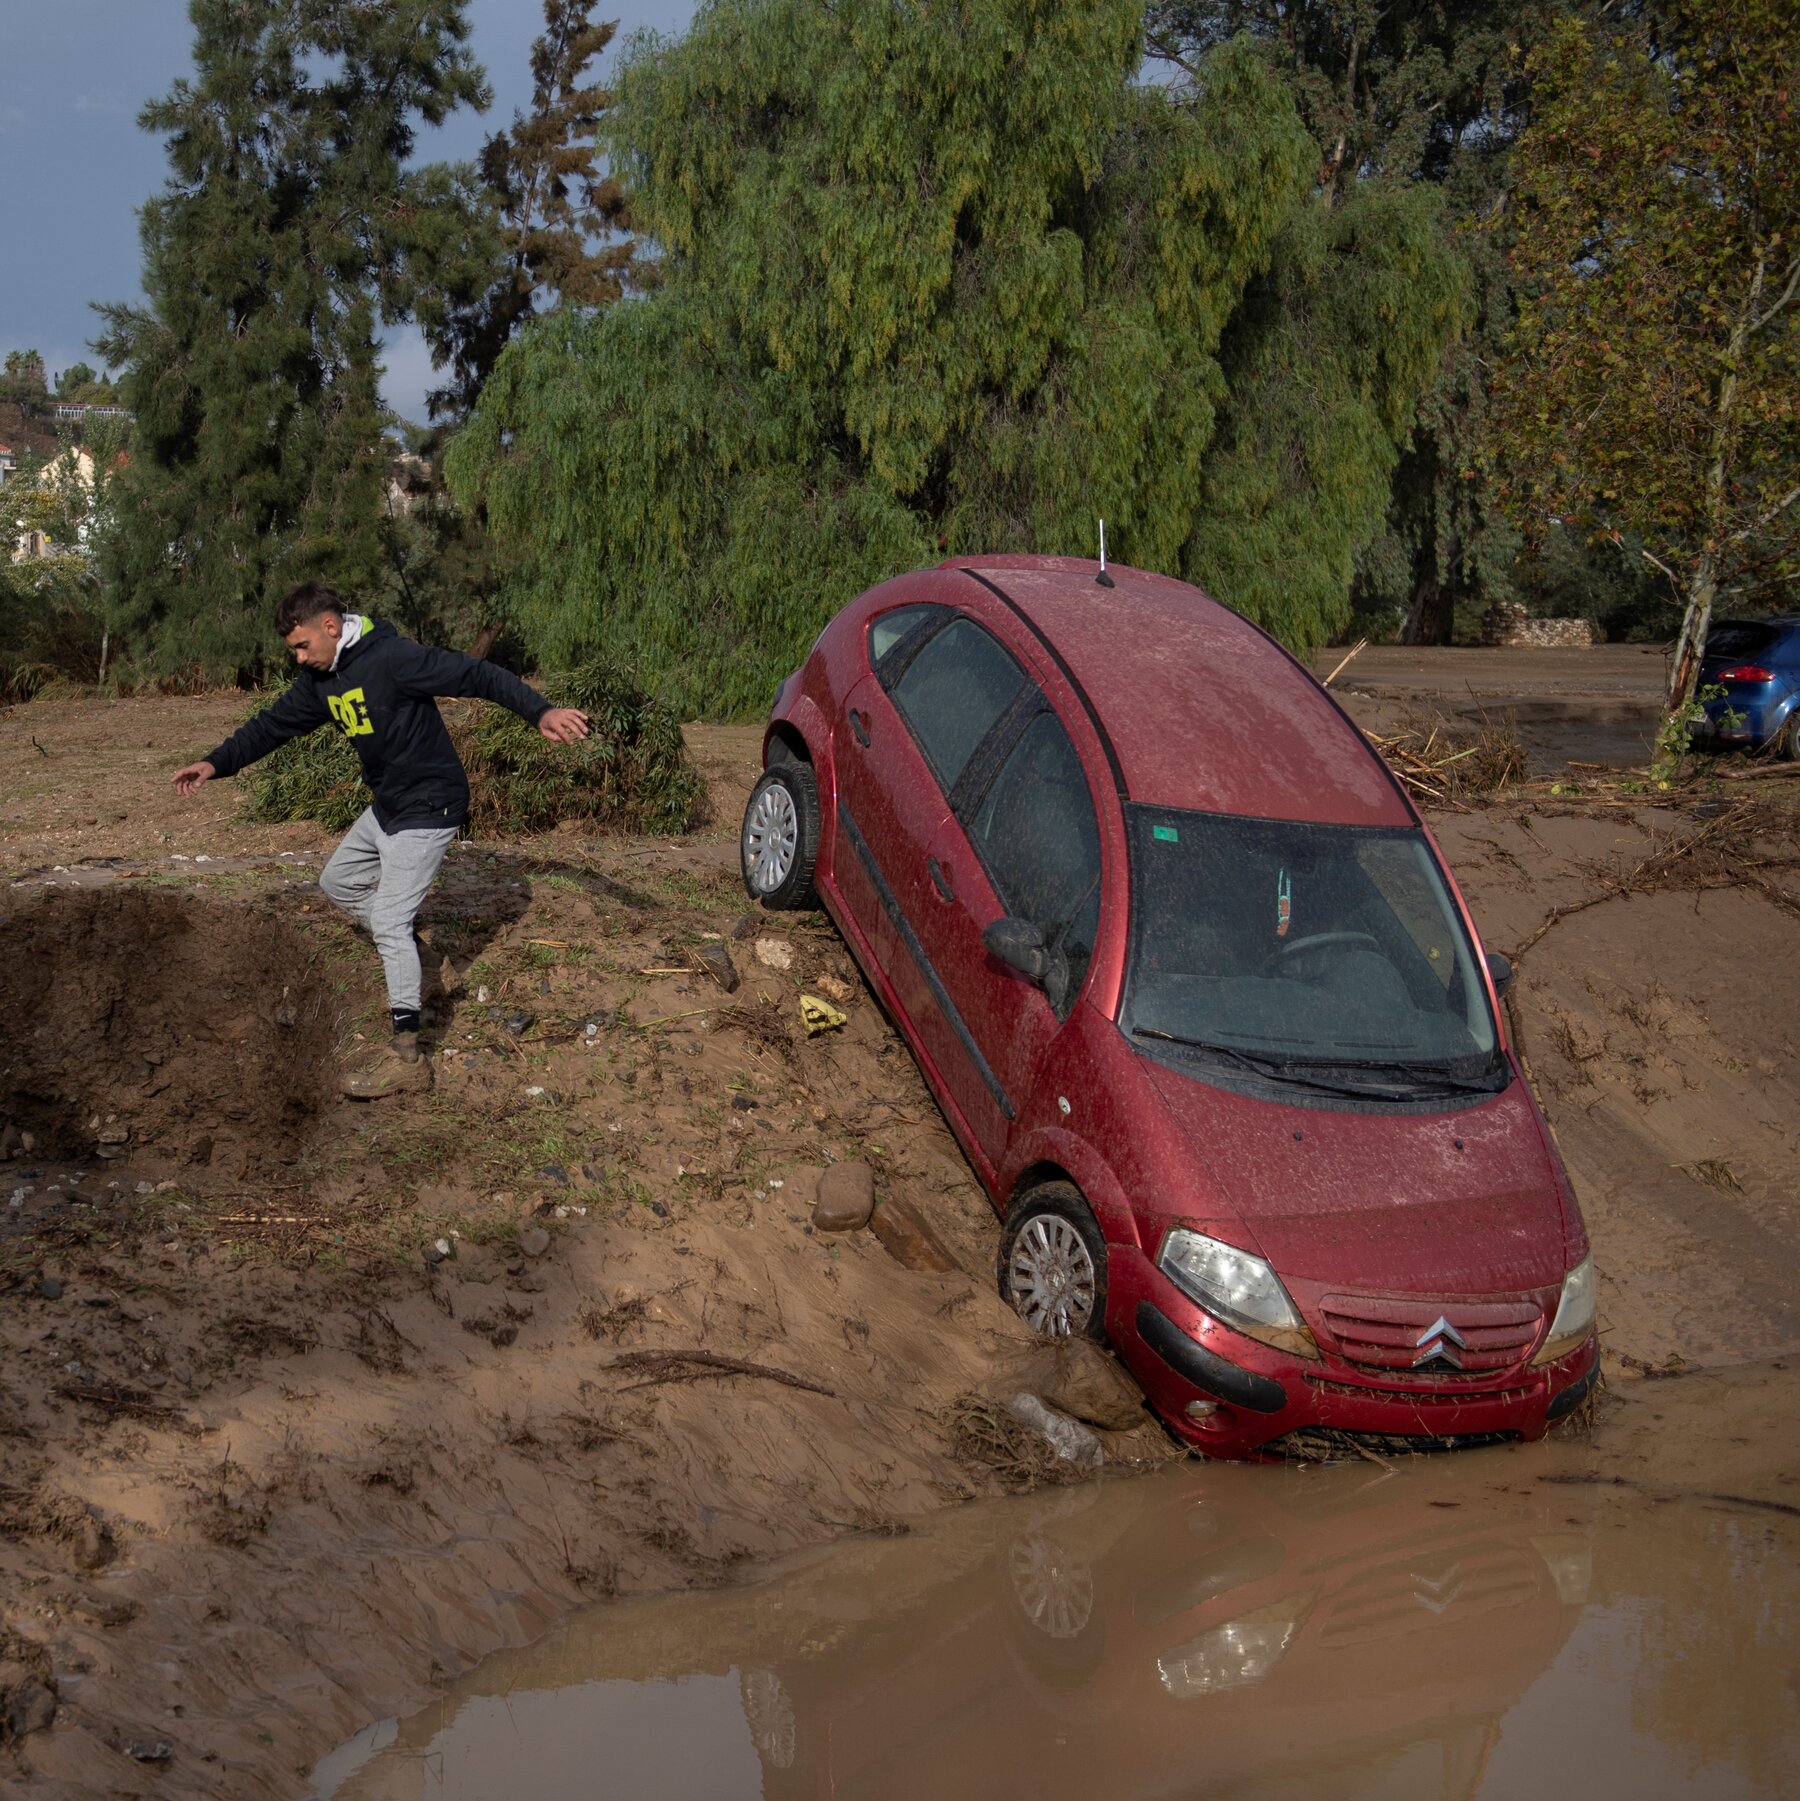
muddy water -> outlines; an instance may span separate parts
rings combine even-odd
[[[415,1717],[378,1724],[320,1763],[314,1792],[333,1801],[563,1801],[737,1801],[754,1797],[902,1798],[1264,1796],[1459,1801],[1478,1796],[1774,1797],[1800,1789],[1800,1522],[1791,1508],[1702,1493],[1671,1494],[1600,1478],[1584,1447],[1550,1445],[1313,1470],[1199,1465],[958,1511],[899,1538],[860,1538],[782,1565],[763,1580],[722,1591],[614,1602],[573,1617],[536,1647],[491,1658]]]

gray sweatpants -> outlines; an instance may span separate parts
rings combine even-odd
[[[412,923],[458,829],[410,829],[389,833],[381,828],[371,807],[355,821],[321,872],[319,884],[329,899],[369,930],[382,960],[391,1009],[418,1010],[421,998],[421,969]]]

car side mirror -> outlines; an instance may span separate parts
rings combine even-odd
[[[1504,998],[1513,980],[1513,965],[1508,958],[1498,952],[1487,952],[1486,963],[1497,998]]]
[[[1034,983],[1042,984],[1050,970],[1051,960],[1041,929],[1026,919],[1009,916],[997,919],[988,925],[983,932],[983,943],[987,950],[1001,962],[1023,974]]]

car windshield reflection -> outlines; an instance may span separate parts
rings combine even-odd
[[[1438,1092],[1497,1091],[1507,1074],[1474,948],[1424,834],[1416,829],[1359,828],[1139,807],[1129,809],[1134,927],[1123,1025],[1142,1049],[1172,1052],[1251,1081],[1278,1081],[1336,1094],[1407,1099]]]

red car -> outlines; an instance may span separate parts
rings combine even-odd
[[[740,841],[746,889],[767,908],[824,904],[901,1030],[1002,1220],[1000,1291],[1037,1331],[1107,1339],[1178,1434],[1212,1456],[1256,1454],[1297,1429],[1322,1427],[1436,1445],[1540,1434],[1585,1397],[1597,1372],[1593,1267],[1580,1211],[1552,1139],[1508,1046],[1497,997],[1511,971],[1487,957],[1430,833],[1385,764],[1315,679],[1267,634],[1189,585],[1154,574],[1067,559],[989,556],[885,582],[843,609],[776,695]]]

